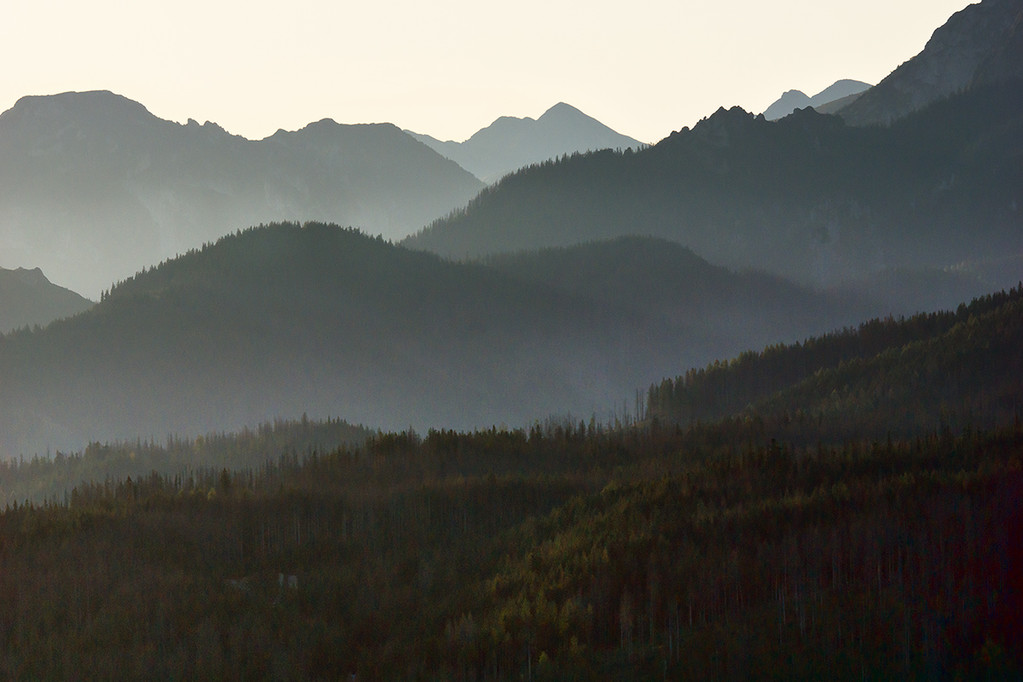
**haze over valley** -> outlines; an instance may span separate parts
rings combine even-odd
[[[290,8],[204,6],[202,26],[179,23],[191,0],[160,22],[176,39],[170,52],[142,5],[109,18],[137,43],[104,66],[104,28],[74,6],[57,13],[51,47],[70,83],[86,64],[91,87],[51,89],[42,56],[11,77],[36,73],[41,91],[21,93],[0,117],[0,638],[2,679],[182,679],[397,680],[1020,679],[1023,674],[1023,378],[1023,5],[1017,0],[804,7],[752,3],[721,10],[658,2],[590,8],[525,4],[497,20],[488,6],[459,1],[362,9],[310,0]],[[220,93],[259,99],[283,114],[277,133],[244,137],[232,123],[162,118],[121,87],[130,66],[176,93],[181,80],[164,71],[171,52],[195,87],[188,102],[218,73]],[[697,121],[679,101],[706,102],[708,83],[731,85],[741,71],[750,90],[716,98]],[[394,104],[393,123],[346,123],[367,97]],[[96,44],[74,58],[67,20],[95,29]],[[674,132],[648,136],[658,105],[675,112]],[[213,36],[233,51],[195,69]],[[302,123],[311,94],[335,105]],[[450,140],[471,114],[482,128]],[[889,34],[907,44],[891,53]]]
[[[395,246],[336,225],[274,225],[249,230],[173,260],[115,286],[93,310],[42,330],[11,335],[0,342],[0,365],[4,374],[2,447],[14,453],[76,448],[94,440],[161,437],[165,433],[197,434],[240,427],[307,412],[318,417],[342,415],[349,421],[389,429],[484,428],[494,424],[524,424],[553,415],[606,418],[639,388],[663,377],[665,367],[702,365],[729,354],[854,323],[879,312],[883,304],[847,295],[825,295],[766,275],[730,273],[677,245],[644,237],[507,257],[484,264],[460,264]]]

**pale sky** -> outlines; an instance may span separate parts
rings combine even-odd
[[[651,143],[724,107],[735,105],[759,113],[787,89],[800,89],[811,96],[842,77],[875,83],[922,49],[933,30],[969,3],[965,0],[776,0],[633,0],[629,2],[536,0],[494,3],[488,0],[294,1],[235,0],[4,0],[0,10],[0,111],[9,109],[20,96],[87,90],[110,90],[143,103],[154,115],[171,120],[212,120],[232,132],[255,140],[327,117],[342,123],[388,122],[442,139],[462,140],[500,115],[536,117],[558,101],[567,102],[623,133]]]

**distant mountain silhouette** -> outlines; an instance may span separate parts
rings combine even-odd
[[[604,149],[641,148],[643,144],[635,139],[622,135],[568,104],[560,103],[548,109],[539,119],[525,118],[501,117],[463,142],[440,141],[427,135],[409,133],[442,155],[452,160],[485,182],[494,182],[504,175],[524,166],[573,153]]]
[[[844,79],[838,81],[811,98],[799,90],[791,90],[786,92],[775,102],[766,109],[763,114],[767,120],[776,120],[788,115],[797,109],[812,107],[820,111],[822,107],[826,107],[839,100],[846,100],[846,98],[853,98],[871,87],[870,84],[854,80]]]
[[[851,125],[889,124],[932,103],[975,86],[1002,83],[1023,79],[1023,7],[1018,0],[983,0],[956,13],[942,26],[935,31],[922,52],[903,64],[861,97],[839,110],[839,114]]]
[[[405,244],[454,258],[570,244],[636,233],[652,234],[683,244],[710,261],[735,269],[751,267],[805,282],[828,286],[892,269],[948,268],[964,261],[982,261],[1023,252],[1023,166],[1018,162],[1023,145],[1023,87],[1019,83],[979,88],[938,103],[885,129],[847,127],[839,117],[822,115],[808,108],[773,123],[738,109],[720,110],[691,129],[683,129],[652,147],[633,153],[597,152],[521,171],[484,190],[463,210],[406,239]],[[1015,279],[988,283],[996,287],[1014,285]]]
[[[824,90],[816,94],[812,99],[812,103],[814,107],[822,106],[834,101],[864,92],[872,86],[868,83],[850,79],[842,79],[834,83]]]
[[[71,316],[92,307],[92,302],[69,290],[52,284],[38,268],[30,270],[21,268],[11,270],[0,268],[0,334],[24,327],[39,325],[43,326],[55,320]]]
[[[788,90],[781,95],[781,97],[764,110],[763,114],[766,119],[771,121],[780,119],[790,114],[796,110],[812,106],[812,101],[810,97],[800,90]]]
[[[264,221],[287,219],[325,219],[398,238],[463,204],[483,186],[468,173],[389,124],[341,125],[326,119],[295,132],[280,131],[260,142],[231,135],[213,123],[181,125],[154,117],[141,104],[105,91],[23,98],[0,117],[0,266],[37,265],[73,289],[97,297],[101,289],[141,268],[231,232]]]
[[[464,428],[497,424],[526,425],[554,414],[605,417],[637,388],[719,357],[847,324],[877,312],[761,275],[729,273],[670,243],[639,238],[501,258],[489,264],[455,264],[332,225],[279,225],[245,231],[151,269],[118,285],[90,311],[40,330],[0,337],[0,454],[18,454],[79,447],[90,441],[231,430],[280,417],[340,415],[351,421],[384,428]]]
[[[860,97],[864,92],[849,95],[814,107],[815,111],[824,114],[834,114]]]

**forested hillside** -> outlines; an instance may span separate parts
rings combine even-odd
[[[650,147],[573,154],[520,169],[488,187],[391,124],[344,126],[327,119],[255,143],[214,125],[161,121],[137,103],[104,91],[24,98],[0,117],[0,263],[41,265],[56,282],[86,282],[95,304],[53,287],[39,270],[0,271],[0,680],[429,680],[458,682],[714,680],[1023,680],[1023,11],[1018,0],[983,0],[954,15],[919,54],[836,116],[804,109],[776,121],[726,108]],[[500,119],[458,149],[536,153],[581,137],[614,133],[565,104],[536,120]],[[416,16],[403,16],[387,33],[409,25],[430,43],[438,34]],[[387,241],[455,207],[462,206],[398,244]],[[570,62],[537,61],[552,73],[590,58],[573,50]],[[358,103],[362,84],[348,77],[339,94]],[[464,44],[444,39],[455,64]],[[499,173],[512,156],[489,154]],[[321,8],[291,17],[299,28]],[[474,31],[474,48],[494,45]]]
[[[757,347],[758,339],[770,338],[776,343],[800,341],[816,329],[832,331],[850,322],[905,309],[898,297],[882,299],[839,288],[821,292],[757,270],[733,271],[711,264],[680,244],[659,238],[630,236],[569,246],[480,257],[479,263],[518,279],[539,284],[555,290],[640,311],[672,328],[701,330],[715,340],[718,358]],[[680,336],[680,347],[686,346],[684,337]]]
[[[835,283],[896,267],[939,268],[970,260],[982,261],[1019,253],[1023,223],[1018,207],[1023,205],[1023,166],[1017,162],[1023,146],[1023,87],[1016,83],[979,87],[937,103],[886,128],[850,128],[838,118],[806,110],[772,123],[737,109],[723,110],[641,152],[599,152],[530,167],[483,191],[467,208],[407,239],[405,244],[455,258],[575,243],[642,232],[681,243],[711,262],[734,268],[750,267],[809,282]],[[1014,280],[993,283],[1000,287],[1016,284]]]
[[[376,434],[365,445],[287,456],[237,470],[209,468],[76,485],[64,503],[8,506],[0,516],[0,667],[7,678],[97,677],[359,679],[912,679],[916,678],[1015,679],[1023,672],[1023,634],[1017,616],[1023,606],[1023,554],[1015,540],[1023,530],[1023,438],[1019,374],[1020,290],[979,300],[955,314],[879,323],[785,351],[774,357],[857,355],[865,359],[837,364],[847,387],[841,409],[853,415],[907,414],[942,401],[929,423],[906,422],[916,432],[876,437],[872,421],[829,421],[827,370],[761,401],[736,418],[678,426],[655,422],[625,426],[551,421],[527,429]],[[956,359],[971,377],[955,397],[948,397],[944,349],[960,349]],[[856,386],[900,386],[880,402]],[[803,405],[808,418],[797,428],[792,405]],[[285,433],[297,434],[316,425],[294,424]],[[974,367],[979,358],[1002,374]],[[887,361],[899,352],[897,376]],[[912,376],[912,393],[900,388]]]
[[[523,423],[559,410],[604,408],[627,379],[630,395],[637,361],[619,361],[618,349],[644,326],[634,313],[520,283],[477,266],[454,265],[333,225],[276,225],[234,235],[116,285],[89,314],[34,332],[27,331],[0,339],[0,362],[6,386],[2,394],[5,449],[15,455],[77,448],[92,440],[162,437],[168,434],[199,435],[312,412],[318,417],[337,413],[350,420],[387,428],[438,425],[461,427],[504,422]]]
[[[377,433],[360,426],[354,426],[340,419],[312,421],[305,417],[296,421],[277,421],[235,433],[212,433],[194,438],[168,436],[163,443],[154,440],[110,443],[93,442],[78,452],[56,452],[51,456],[22,457],[0,461],[0,504],[7,505],[22,503],[67,503],[73,489],[96,482],[143,478],[151,475],[164,476],[180,481],[218,471],[260,470],[267,462],[296,461],[318,454],[333,452],[340,448],[360,446]]]
[[[763,275],[730,273],[710,266],[684,249],[645,239],[557,252],[526,254],[494,264],[456,264],[336,226],[280,224],[232,235],[118,283],[86,314],[39,331],[25,331],[1,339],[0,449],[14,456],[77,450],[94,441],[163,439],[168,433],[187,438],[212,431],[229,431],[276,419],[334,415],[379,428],[475,428],[498,424],[523,425],[556,414],[606,417],[627,399],[633,412],[635,391],[670,373],[726,355],[827,331],[876,313],[876,308],[843,297],[822,295]],[[661,283],[651,280],[654,252]]]
[[[853,433],[909,431],[936,427],[938,418],[996,415],[1003,422],[1022,407],[1013,398],[1023,386],[1020,369],[1023,362],[1023,288],[981,297],[953,312],[922,313],[907,319],[875,319],[845,330],[790,345],[777,344],[758,352],[748,352],[728,361],[719,361],[651,387],[647,399],[648,418],[684,425],[736,415],[748,409],[773,413],[798,411],[806,415],[830,414],[832,425],[846,424]],[[873,426],[859,419],[875,419]]]

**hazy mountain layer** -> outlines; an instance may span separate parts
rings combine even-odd
[[[853,98],[871,87],[868,83],[848,79],[844,79],[836,82],[824,90],[811,97],[798,90],[791,90],[786,92],[762,113],[769,120],[776,120],[788,115],[797,109],[812,107],[816,109],[832,106],[836,101]]]
[[[808,282],[833,284],[897,268],[944,268],[966,260],[986,260],[1023,252],[1023,113],[1023,86],[1019,83],[979,88],[934,105],[885,129],[846,127],[840,118],[805,110],[774,123],[737,109],[724,110],[637,153],[598,152],[521,171],[484,190],[466,209],[407,239],[407,245],[458,258],[474,255],[569,244],[627,234],[653,234],[688,246],[705,259],[734,268],[756,268]],[[997,287],[1015,284],[1017,278],[989,283]]]
[[[505,259],[495,265],[455,264],[335,227],[282,225],[251,230],[169,262],[120,284],[89,312],[41,331],[0,338],[0,375],[5,389],[0,397],[0,451],[13,453],[75,448],[89,441],[199,433],[238,428],[279,417],[340,415],[350,421],[388,428],[523,425],[556,413],[606,417],[639,387],[718,357],[846,324],[871,314],[860,305],[838,302],[765,276],[732,274],[706,264],[688,251],[662,242],[636,240]]]
[[[761,347],[765,342],[799,339],[815,330],[831,330],[886,310],[886,302],[850,291],[815,292],[778,277],[754,271],[734,272],[707,262],[688,249],[670,241],[646,237],[625,237],[575,246],[490,256],[481,260],[488,266],[522,280],[538,283],[558,291],[638,311],[670,328],[698,330],[713,342],[719,353],[708,356],[713,359],[745,349]]]
[[[427,135],[409,133],[442,155],[453,160],[485,182],[494,182],[506,174],[522,167],[572,153],[606,149],[642,148],[643,143],[619,133],[568,104],[559,103],[535,120],[531,118],[501,117],[463,142],[440,141]]]
[[[26,326],[45,325],[55,320],[71,316],[92,306],[92,302],[67,289],[52,284],[38,268],[31,270],[21,268],[14,270],[0,269],[0,334]]]
[[[935,31],[921,53],[900,66],[877,85],[839,111],[840,115],[851,125],[888,124],[939,100],[978,85],[1006,82],[1023,78],[1023,7],[1018,0],[983,0],[956,13],[941,27]]]
[[[252,141],[230,134],[212,123],[181,125],[154,117],[140,104],[106,91],[23,98],[0,118],[0,266],[39,265],[56,281],[95,298],[113,281],[227,233],[266,221],[288,219],[318,219],[359,226],[369,233],[398,239],[465,202],[483,186],[474,177],[391,125],[340,125],[326,119],[295,132],[281,131],[261,141]]]
[[[677,427],[661,423],[623,428],[563,421],[514,430],[378,434],[360,448],[272,457],[326,436],[359,437],[345,424],[298,423],[233,437],[89,447],[82,456],[0,463],[5,489],[45,495],[50,504],[28,504],[20,496],[0,516],[2,546],[0,672],[5,679],[406,679],[582,680],[863,679],[1019,680],[1023,666],[1022,434],[1018,413],[1023,400],[1023,308],[1018,291],[962,307],[954,316],[872,323],[843,339],[862,353],[757,401],[736,418]],[[804,353],[799,347],[772,350],[765,363],[727,362],[714,367],[722,393],[763,394],[763,383]],[[139,461],[180,462],[183,469],[137,475]],[[189,454],[242,466],[239,471],[192,464]],[[909,341],[878,352],[877,333]]]

